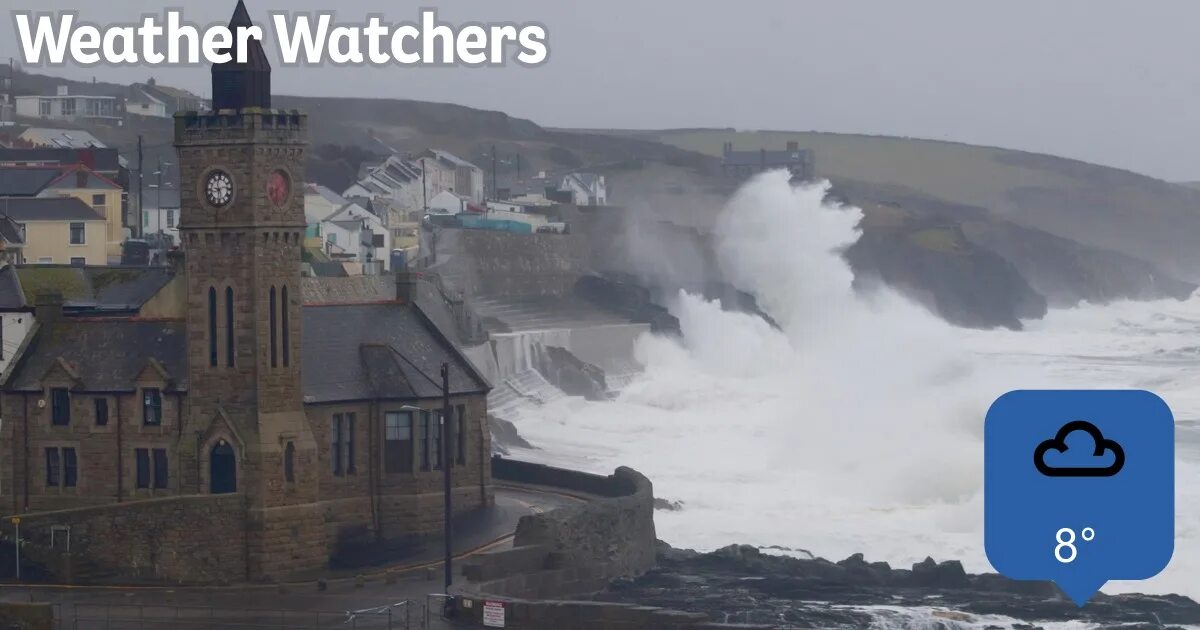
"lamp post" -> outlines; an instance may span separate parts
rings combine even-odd
[[[441,367],[443,410],[441,416],[441,437],[444,496],[444,536],[445,540],[444,551],[444,580],[445,592],[448,596],[452,580],[452,509],[451,448],[450,429],[452,425],[449,383],[449,363],[443,363]]]

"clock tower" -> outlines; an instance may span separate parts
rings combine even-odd
[[[327,560],[323,518],[315,505],[318,500],[316,444],[304,413],[301,373],[301,250],[305,228],[303,190],[307,118],[302,112],[271,109],[270,64],[259,42],[250,40],[246,63],[238,64],[236,49],[231,62],[212,67],[213,111],[175,114],[175,139],[181,171],[181,214],[179,227],[185,256],[187,307],[188,383],[180,451],[182,485],[200,494],[239,493],[246,499],[248,578],[277,579],[321,568]],[[245,6],[239,1],[229,28],[252,25]]]

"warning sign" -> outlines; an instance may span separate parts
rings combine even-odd
[[[503,602],[495,601],[485,601],[483,607],[483,625],[486,627],[492,627],[501,628],[505,627],[505,608]]]

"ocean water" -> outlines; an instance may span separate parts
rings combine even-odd
[[[779,327],[681,292],[669,306],[683,327],[680,341],[647,335],[637,343],[636,358],[643,368],[610,403],[568,397],[550,397],[546,404],[511,405],[504,413],[535,448],[513,453],[518,457],[605,473],[620,465],[632,465],[652,478],[657,496],[682,503],[683,510],[655,514],[659,537],[678,547],[709,550],[736,543],[778,547],[837,560],[859,552],[903,567],[927,557],[962,560],[970,572],[991,571],[982,549],[982,426],[987,407],[1001,393],[1018,388],[1144,388],[1157,392],[1174,410],[1178,424],[1176,549],[1170,568],[1149,582],[1109,583],[1105,591],[1174,592],[1200,596],[1200,487],[1192,482],[1200,468],[1200,300],[1110,304],[1055,311],[1019,332],[956,329],[895,293],[856,294],[851,288],[852,274],[838,252],[858,238],[859,209],[823,204],[825,185],[792,188],[784,174],[772,173],[751,181],[730,200],[717,225],[719,265],[736,286],[753,294]]]

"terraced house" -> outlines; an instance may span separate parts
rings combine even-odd
[[[399,272],[391,294],[372,300],[305,300],[300,268],[305,227],[303,174],[307,125],[304,113],[271,109],[270,67],[260,45],[253,41],[248,63],[213,67],[213,111],[176,114],[175,136],[181,174],[181,235],[183,254],[158,292],[130,313],[103,315],[64,307],[62,292],[33,290],[34,324],[4,375],[2,461],[11,465],[8,497],[30,557],[49,570],[79,579],[116,574],[124,581],[213,582],[280,579],[314,574],[336,559],[379,557],[397,541],[410,541],[442,530],[441,472],[452,467],[456,507],[465,512],[491,504],[490,445],[486,425],[487,383],[416,303],[417,277]],[[451,413],[443,417],[441,370],[446,369]],[[232,26],[250,24],[245,8],[239,2]]]

